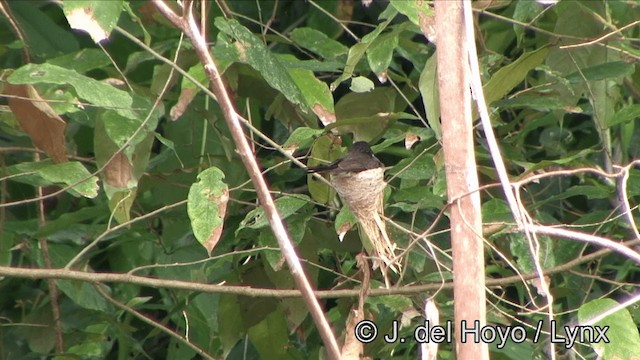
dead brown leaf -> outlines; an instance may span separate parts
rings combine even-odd
[[[224,221],[222,221],[220,225],[213,229],[212,233],[209,237],[202,245],[206,248],[210,256],[215,246],[219,240],[222,234]],[[218,212],[217,216],[221,219],[224,220],[227,208],[229,197],[229,193],[226,187],[223,192],[220,196],[209,199],[218,204]]]
[[[65,135],[66,123],[38,93],[36,89],[30,85],[15,85],[6,83],[4,89],[4,93],[10,96],[8,100],[9,107],[24,130],[30,137],[35,146],[43,151],[57,163],[61,163],[67,161],[65,146]]]
[[[129,181],[132,177],[132,168],[131,164],[125,155],[121,152],[118,152],[106,165],[104,169],[104,179],[105,183],[113,187],[121,189],[128,188]]]

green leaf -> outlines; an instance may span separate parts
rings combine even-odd
[[[514,221],[513,218],[510,207],[506,204],[504,200],[500,199],[492,199],[482,204],[482,217],[484,222],[502,222],[509,223]]]
[[[439,93],[437,79],[437,62],[435,52],[427,61],[419,79],[419,87],[427,118],[427,122],[435,134],[437,139],[441,138],[442,134],[440,122],[440,114]]]
[[[198,175],[198,181],[190,186],[188,198],[187,209],[193,231],[196,238],[208,251],[210,254],[220,238],[222,232],[229,195],[228,185],[223,182],[224,174],[220,169],[213,167],[205,170]]]
[[[367,93],[350,93],[342,97],[336,105],[337,122],[327,127],[327,130],[335,128],[342,134],[349,133],[354,133],[354,141],[370,141],[375,139],[381,135],[393,121],[402,116],[394,113],[395,105],[395,101],[397,94],[392,88],[377,88]]]
[[[305,195],[285,195],[275,200],[275,205],[281,218],[283,220],[296,213],[301,208],[310,203],[311,199]],[[248,213],[242,221],[238,230],[243,228],[258,229],[263,228],[269,225],[268,219],[266,218],[263,207],[258,207]]]
[[[404,296],[400,295],[387,295],[389,296],[369,297],[366,299],[366,303],[371,306],[372,310],[377,308],[379,312],[381,306],[389,309],[395,312],[402,313],[408,309],[413,307],[412,303],[409,297]]]
[[[120,115],[130,119],[144,118],[144,113],[138,113],[135,111],[143,109],[132,109],[133,103],[132,97],[126,92],[78,73],[76,71],[67,69],[50,64],[45,63],[43,64],[28,64],[17,69],[8,77],[8,81],[14,84],[27,84],[50,83],[61,85],[70,85],[74,87],[79,97],[95,105],[106,108],[113,109]]]
[[[314,129],[307,127],[299,127],[294,130],[282,146],[286,150],[290,151],[294,151],[297,149],[305,149],[310,147],[316,139],[318,137],[324,133],[324,130],[318,129]]]
[[[98,1],[92,0],[65,0],[63,3],[63,10],[71,28],[87,32],[96,43],[108,38],[111,32],[116,25],[122,9],[123,0]]]
[[[600,64],[580,70],[566,76],[567,80],[572,83],[576,83],[584,81],[594,81],[603,80],[609,78],[627,76],[633,73],[635,69],[633,64],[620,61],[611,62]]]
[[[288,68],[288,71],[304,100],[304,104],[316,114],[323,124],[328,124],[336,121],[336,114],[335,114],[333,97],[326,83],[317,79],[312,71],[298,68]],[[293,57],[288,55],[280,57],[283,59],[289,59]]]
[[[28,40],[29,51],[39,57],[52,56],[74,52],[78,50],[78,42],[71,32],[55,23],[52,18],[43,12],[41,5],[37,2],[29,1],[12,1],[7,3],[18,21],[19,25],[24,32]]]
[[[502,98],[525,79],[530,70],[543,63],[549,52],[549,48],[541,48],[537,50],[523,54],[516,60],[512,63],[499,69],[484,86],[484,90],[487,104],[492,104],[493,102]]]
[[[536,94],[534,95],[525,95],[493,102],[492,106],[498,107],[502,109],[528,107],[526,108],[531,108],[537,111],[562,110],[570,109],[574,112],[580,108],[572,107],[562,98],[553,96],[545,96],[541,94]]]
[[[355,93],[363,93],[368,92],[374,89],[375,87],[374,83],[370,80],[367,78],[362,76],[358,76],[351,79],[351,83],[350,90],[354,92]]]
[[[435,172],[435,164],[430,154],[425,153],[418,156],[401,160],[388,172],[401,179],[410,180],[416,180],[431,179]]]
[[[547,199],[542,200],[541,203],[560,200],[568,198],[575,196],[584,196],[588,199],[606,199],[611,197],[615,195],[615,189],[601,185],[600,186],[586,185],[577,185],[579,186],[574,186],[567,189],[561,193],[553,196]]]
[[[627,309],[622,308],[583,330],[593,330],[594,325],[602,330],[606,330],[605,334],[609,341],[601,341],[590,344],[597,352],[602,359],[634,359],[640,352],[640,338],[637,327]],[[578,318],[581,324],[619,305],[615,300],[605,298],[591,301],[581,306],[578,311]],[[593,334],[599,334],[595,330]]]
[[[376,75],[381,76],[388,68],[392,60],[394,50],[398,47],[398,37],[401,31],[403,31],[406,27],[406,23],[405,23],[398,26],[390,33],[379,36],[371,45],[367,51],[367,58],[370,68]]]
[[[66,187],[71,186],[66,191],[75,196],[83,196],[89,198],[93,198],[97,196],[98,187],[97,182],[98,178],[94,176],[80,163],[75,161],[55,164],[47,160],[46,161],[16,164],[7,168],[8,173],[12,175],[11,180],[29,184],[35,186],[42,186],[57,185]]]
[[[72,228],[77,225],[90,220],[98,219],[104,216],[106,212],[107,208],[104,205],[100,206],[90,206],[84,207],[76,211],[64,213],[55,219],[47,221],[47,223],[39,229],[36,236],[41,237],[49,236],[57,232]]]
[[[347,206],[343,206],[338,213],[335,220],[334,226],[336,233],[340,235],[344,233],[350,229],[358,223],[357,219],[353,214],[348,208]]]
[[[295,348],[289,346],[288,330],[286,325],[285,316],[280,309],[268,314],[262,321],[248,329],[248,335],[251,342],[255,347],[260,355],[261,359],[269,360],[286,359],[292,359],[291,355],[288,350],[295,350]]]
[[[103,69],[112,64],[111,62],[104,52],[98,49],[90,48],[86,48],[79,51],[67,54],[47,61],[50,64],[60,67],[73,70],[81,74],[85,73],[91,70],[98,69]]]
[[[634,121],[640,117],[640,105],[634,104],[626,106],[615,113],[609,120],[606,125],[606,129],[620,124],[625,124]]]
[[[325,59],[334,59],[347,54],[349,49],[341,43],[330,38],[322,32],[308,27],[296,28],[291,33],[291,38],[294,43],[319,55]]]
[[[434,16],[434,10],[430,7],[428,2],[424,1],[416,0],[391,0],[390,5],[403,15],[407,16],[412,23],[420,27],[420,20],[423,18],[430,17]]]
[[[333,91],[344,81],[348,79],[352,76],[355,69],[357,65],[365,54],[369,44],[361,43],[355,45],[350,48],[344,69],[343,73],[330,85],[330,90]]]
[[[343,154],[333,141],[329,135],[325,135],[317,138],[313,145],[309,159],[307,163],[307,167],[314,167],[318,165],[325,165],[332,162],[337,159]],[[308,190],[314,200],[322,204],[326,204],[335,197],[335,191],[327,184],[315,178],[315,175],[308,174],[307,179]]]
[[[357,44],[350,48],[344,69],[343,74],[339,76],[336,80],[331,83],[330,87],[331,91],[334,91],[340,83],[350,78],[353,74],[356,67],[373,42],[387,27],[393,19],[393,16],[377,26],[374,30],[363,37],[360,43]]]
[[[291,102],[296,105],[305,105],[304,99],[300,90],[286,68],[281,63],[276,56],[273,55],[260,39],[243,26],[237,20],[227,20],[219,17],[214,20],[215,26],[222,32],[236,40],[235,46],[238,50],[241,61],[248,64],[260,73],[271,87],[279,91]]]
[[[517,259],[517,264],[521,272],[526,273],[532,273],[537,271],[534,261],[535,254],[532,253],[527,239],[521,234],[508,235],[511,254]],[[542,269],[547,269],[556,265],[558,262],[556,258],[557,250],[554,245],[556,240],[550,238],[546,236],[538,236],[539,251],[538,260],[542,267]]]
[[[219,336],[222,344],[223,356],[225,359],[229,353],[240,339],[243,337],[246,331],[243,322],[242,315],[242,311],[238,297],[236,295],[226,294],[221,294],[218,310],[218,323],[220,332]]]

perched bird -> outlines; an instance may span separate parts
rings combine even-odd
[[[358,173],[367,170],[378,168],[383,168],[384,164],[380,160],[376,158],[367,142],[359,141],[355,142],[345,157],[339,159],[328,165],[323,165],[308,169],[308,173],[317,173],[328,172],[333,174],[344,173]]]
[[[395,252],[396,246],[388,236],[383,218],[383,206],[384,190],[387,184],[384,180],[384,164],[376,158],[367,142],[359,141],[354,143],[346,156],[330,164],[307,169],[311,173],[320,173],[327,172],[330,176],[330,183],[345,204],[358,221],[364,246],[367,251],[373,258],[374,268],[380,267],[387,287],[391,286],[386,272],[388,268],[399,274],[400,267],[395,261]],[[346,230],[338,234],[341,240]]]

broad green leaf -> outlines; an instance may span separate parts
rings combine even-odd
[[[522,46],[522,44],[525,38],[526,28],[520,24],[523,23],[527,23],[533,19],[539,16],[541,12],[545,9],[542,5],[536,1],[519,1],[514,4],[515,6],[513,17],[514,19],[519,21],[521,23],[513,24],[513,31],[515,32],[518,46]]]
[[[367,60],[372,71],[379,77],[387,70],[392,60],[394,50],[397,48],[399,40],[398,39],[399,34],[406,28],[406,22],[396,27],[392,32],[379,36],[371,45],[367,51]]]
[[[527,238],[520,234],[508,235],[509,241],[509,245],[511,253],[517,260],[517,264],[521,272],[526,273],[535,273],[537,270],[534,261],[535,254],[532,253]],[[555,257],[558,253],[555,244],[558,240],[552,239],[546,236],[538,236],[538,242],[539,246],[538,253],[538,260],[543,270],[555,266],[559,263]]]
[[[543,160],[537,163],[530,163],[522,161],[516,160],[512,160],[513,163],[525,168],[527,173],[553,166],[566,165],[581,159],[585,159],[589,155],[598,151],[591,149],[586,149],[578,151],[564,154],[562,158],[553,160]]]
[[[318,129],[314,129],[306,127],[299,127],[294,130],[282,146],[285,150],[290,151],[294,151],[298,149],[305,149],[310,147],[316,139],[318,137],[323,134],[324,130]]]
[[[300,90],[287,70],[278,59],[265,45],[260,39],[243,26],[237,20],[226,20],[222,18],[216,18],[214,23],[219,30],[237,41],[234,45],[238,49],[239,55],[241,61],[248,64],[260,73],[271,87],[279,91],[292,103],[298,105],[306,105]]]
[[[224,223],[224,217],[226,212],[229,195],[228,186],[223,182],[224,174],[220,169],[213,167],[205,170],[198,175],[198,181],[191,185],[188,197],[187,209],[193,231],[196,238],[207,250],[210,254],[220,238]]]
[[[312,147],[309,159],[307,163],[307,167],[314,167],[320,165],[326,165],[338,159],[342,154],[339,147],[334,143],[330,136],[325,135],[317,138]],[[315,178],[315,175],[308,174],[307,179],[307,184],[312,198],[316,201],[322,204],[326,204],[335,197],[335,191],[327,184]]]
[[[440,110],[438,85],[437,80],[437,58],[435,52],[427,61],[419,79],[419,87],[427,118],[427,122],[435,134],[437,139],[441,138]]]
[[[634,121],[640,117],[640,105],[632,104],[634,105],[629,105],[617,111],[610,119],[607,124],[607,128],[620,124],[625,124]]]
[[[78,43],[73,34],[66,29],[55,23],[53,19],[44,12],[40,3],[31,1],[13,1],[7,2],[18,22],[20,27],[24,32],[28,40],[29,51],[35,55],[40,57],[61,55],[78,51]]]
[[[388,296],[372,297],[368,297],[365,302],[369,305],[372,310],[380,311],[381,307],[384,307],[397,312],[404,312],[409,308],[413,307],[411,299],[409,297],[400,295],[386,295]]]
[[[296,69],[307,70],[315,72],[336,72],[340,71],[343,67],[343,63],[336,61],[329,61],[307,60],[302,60],[288,56],[284,56],[280,55],[282,65],[289,69]]]
[[[288,217],[285,225],[291,240],[297,245],[301,242],[305,234],[307,227],[307,222],[311,215],[304,214],[302,215],[295,214]],[[283,269],[284,259],[280,251],[265,251],[262,254],[269,265],[274,271],[279,271]],[[279,249],[279,244],[273,232],[271,231],[261,231],[258,237],[258,245],[262,247],[269,247],[275,249]]]
[[[138,130],[142,125],[142,121],[139,119],[134,119],[125,117],[114,111],[104,111],[100,117],[104,124],[106,134],[118,149],[128,143],[127,149],[131,149],[147,137],[148,133],[145,129]]]
[[[98,1],[90,0],[65,0],[63,3],[63,10],[71,28],[88,32],[93,41],[97,43],[108,38],[111,32],[116,25],[122,9],[123,0]]]
[[[336,121],[336,114],[335,114],[333,97],[326,83],[317,79],[312,71],[296,68],[288,68],[288,72],[296,85],[304,101],[305,105],[313,111],[323,124],[329,124]],[[293,56],[288,55],[279,57],[282,59],[291,59]]]
[[[345,31],[337,21],[333,21],[339,19],[344,20],[352,18],[348,14],[353,13],[354,9],[354,2],[348,2],[329,0],[330,1],[323,0],[315,2],[316,6],[310,7],[305,15],[305,25],[318,30],[325,34],[331,38],[337,38]],[[333,17],[335,19],[328,20]]]
[[[301,208],[310,203],[311,199],[305,195],[285,195],[275,200],[275,205],[281,218],[283,220],[296,213]],[[244,228],[259,229],[270,225],[265,215],[263,207],[258,207],[248,213],[242,221],[238,230]]]
[[[28,64],[17,69],[8,77],[8,81],[15,84],[27,84],[50,83],[61,85],[70,85],[74,87],[79,97],[95,105],[106,108],[113,109],[122,116],[132,119],[136,119],[143,118],[145,114],[144,109],[132,109],[133,103],[132,97],[126,92],[78,73],[76,71],[67,69],[50,64],[45,63],[43,64]]]
[[[69,186],[68,192],[75,196],[83,196],[89,198],[93,198],[97,196],[98,185],[97,182],[98,178],[92,175],[81,163],[74,161],[57,164],[54,164],[48,160],[46,161],[27,163],[21,163],[7,167],[7,171],[11,175],[11,180],[29,184],[35,186],[42,186],[57,185],[66,187]]]
[[[35,308],[23,317],[23,321],[32,325],[20,327],[15,330],[26,342],[30,351],[44,354],[49,353],[55,347],[55,335],[50,330],[55,324],[51,309],[51,307],[41,306]]]
[[[344,69],[343,74],[339,76],[336,80],[331,83],[330,87],[331,91],[335,90],[339,84],[348,79],[352,76],[356,67],[373,42],[387,27],[393,19],[393,16],[378,25],[373,31],[364,36],[361,40],[361,42],[355,45],[350,48]]]
[[[83,331],[87,336],[85,337],[83,342],[72,345],[67,351],[70,355],[57,356],[53,359],[58,360],[68,360],[63,356],[69,356],[69,360],[76,357],[80,357],[88,359],[94,359],[107,357],[114,343],[112,336],[112,326],[107,320],[95,323],[86,327]]]
[[[223,357],[227,356],[237,343],[244,335],[246,331],[243,323],[242,314],[242,309],[238,300],[238,296],[230,294],[221,294],[218,311],[218,324],[220,331],[219,335],[222,343]]]
[[[130,210],[135,200],[137,192],[136,188],[127,189],[117,188],[105,183],[104,187],[108,200],[108,204],[113,216],[118,223],[122,224],[130,221]]]
[[[495,101],[492,105],[501,109],[526,107],[531,108],[537,111],[562,110],[570,110],[573,112],[579,112],[580,108],[576,107],[572,107],[562,97],[546,96],[542,94],[536,94],[534,95],[528,95],[518,96],[513,98]]]
[[[349,49],[341,43],[328,37],[327,35],[317,30],[307,27],[302,28],[296,28],[291,33],[291,39],[301,47],[309,50],[319,55],[325,59],[334,59],[340,56],[347,54]]]
[[[343,206],[338,213],[335,220],[334,227],[336,232],[342,240],[345,233],[350,230],[353,226],[357,225],[358,221],[351,211],[349,210],[347,206]]]
[[[434,15],[434,10],[430,7],[428,2],[419,0],[391,0],[390,5],[394,7],[397,11],[404,15],[408,17],[411,22],[416,25],[420,26],[420,20]]]
[[[59,231],[63,231],[72,227],[78,224],[80,224],[89,220],[95,220],[105,216],[107,208],[103,205],[101,206],[90,206],[84,207],[76,211],[68,212],[61,215],[55,219],[49,219],[45,225],[38,229],[37,237],[46,237]]]
[[[435,165],[430,154],[425,153],[420,156],[403,159],[388,172],[401,179],[414,180],[430,179],[434,175],[435,169]]]
[[[632,168],[629,172],[629,178],[627,182],[627,189],[624,190],[628,193],[628,196],[635,196],[640,195],[640,171],[634,168]]]
[[[611,62],[600,64],[580,70],[566,76],[567,80],[573,83],[577,83],[585,80],[588,81],[594,81],[603,80],[609,78],[620,77],[629,75],[633,73],[635,69],[634,65],[623,61],[617,61],[615,62]]]
[[[441,208],[444,202],[443,198],[431,193],[427,188],[425,192],[425,186],[416,186],[411,188],[398,190],[394,197],[395,201],[388,206],[391,208],[397,208],[404,212],[412,213],[422,209],[432,209],[436,210]]]
[[[594,331],[594,327],[598,327],[601,331],[605,331],[607,341],[601,340],[595,343],[591,343],[591,345],[603,359],[635,359],[640,352],[640,338],[637,327],[628,310],[623,308],[607,316],[595,324],[583,329],[586,331],[592,331],[596,336],[600,332]],[[578,311],[578,318],[581,323],[585,322],[619,305],[615,300],[607,298],[589,301],[581,306]]]
[[[111,62],[104,52],[98,49],[92,48],[84,48],[82,50],[51,59],[47,61],[50,64],[60,67],[73,70],[81,74],[88,72],[89,70],[106,68],[113,63]]]
[[[260,358],[266,360],[289,359],[294,359],[289,352],[295,351],[295,347],[290,347],[287,324],[286,326],[285,315],[280,309],[268,314],[262,321],[248,329],[248,336],[251,342],[260,354]]]
[[[541,201],[540,204],[545,202],[561,200],[575,196],[584,196],[588,199],[605,199],[615,196],[615,189],[607,187],[603,185],[599,186],[587,185],[576,185],[578,186],[573,186],[567,189],[561,193],[548,198]]]
[[[482,204],[482,216],[483,222],[489,223],[490,222],[502,222],[509,223],[514,221],[513,218],[510,207],[501,199],[492,199]]]
[[[369,92],[375,88],[373,81],[372,81],[367,78],[362,76],[358,76],[351,79],[351,83],[350,90],[355,93],[362,93]]]
[[[377,138],[384,133],[384,132],[393,121],[402,117],[402,115],[394,113],[395,107],[395,101],[397,94],[392,88],[377,88],[367,93],[350,93],[342,97],[336,105],[337,122],[326,128],[331,130],[335,127],[341,134],[350,133],[354,134],[354,141],[371,141]]]
[[[67,296],[77,305],[86,309],[102,312],[107,312],[112,310],[112,306],[100,295],[92,284],[83,281],[61,280],[56,280],[57,285],[63,293]],[[75,256],[77,252],[76,248],[68,245],[58,244],[50,242],[49,247],[50,258],[54,268],[59,268],[63,266]],[[109,292],[108,288],[102,284],[98,284],[104,291]],[[43,261],[39,258],[40,266],[44,267]]]
[[[358,43],[349,49],[348,55],[344,69],[342,74],[336,80],[332,82],[330,86],[330,90],[333,91],[344,81],[351,78],[357,65],[362,59],[365,54],[369,44],[362,43]]]
[[[484,91],[487,104],[491,103],[502,98],[525,79],[530,70],[543,63],[549,52],[549,48],[541,48],[537,50],[523,54],[516,60],[512,63],[499,69],[484,86]]]

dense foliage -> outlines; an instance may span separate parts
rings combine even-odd
[[[56,359],[196,358],[198,350],[216,358],[306,359],[323,357],[323,346],[303,300],[289,292],[257,290],[295,288],[217,103],[195,83],[208,85],[192,45],[148,1],[66,1],[62,4],[46,1],[0,2],[6,11],[0,23],[0,61],[3,69],[0,122],[1,205],[0,210],[0,318],[0,358],[27,359],[56,355]],[[417,358],[419,344],[411,339],[416,326],[423,324],[422,309],[426,299],[433,297],[443,323],[453,319],[449,228],[436,79],[435,45],[424,37],[420,24],[434,15],[426,2],[405,0],[363,2],[345,1],[247,1],[196,3],[217,64],[223,74],[285,223],[311,282],[323,292],[321,302],[336,335],[344,339],[349,312],[356,304],[363,275],[355,256],[363,251],[362,233],[328,185],[306,174],[304,167],[336,160],[356,140],[370,141],[377,156],[388,166],[385,211],[389,235],[397,244],[402,272],[387,274],[395,286],[390,296],[374,291],[365,300],[365,317],[378,325],[379,337],[364,348],[371,358]],[[511,178],[519,181],[520,202],[536,224],[559,226],[617,241],[640,241],[636,226],[640,176],[633,161],[640,154],[640,69],[640,5],[634,1],[561,1],[555,4],[509,0],[474,3],[479,60],[495,131]],[[528,331],[525,341],[491,342],[492,359],[547,358],[550,352],[594,359],[596,352],[623,359],[640,353],[637,309],[630,306],[597,323],[609,325],[609,344],[550,344],[553,336],[534,337],[539,323],[549,332],[550,307],[560,336],[565,326],[588,319],[637,293],[638,265],[620,254],[580,241],[538,234],[535,245],[517,228],[498,184],[482,129],[478,127],[476,153],[479,166],[489,294],[488,318],[491,325]],[[79,278],[78,272],[127,274],[167,280],[165,284],[140,282],[138,278]],[[35,268],[77,270],[52,282],[26,271]],[[396,320],[405,342],[385,343],[381,337],[391,331]],[[186,291],[168,280],[221,285]],[[453,344],[440,344],[439,359],[454,358]],[[385,286],[379,269],[371,271],[371,289]],[[536,273],[542,270],[549,285],[549,297]],[[102,30],[109,38],[99,42]]]

